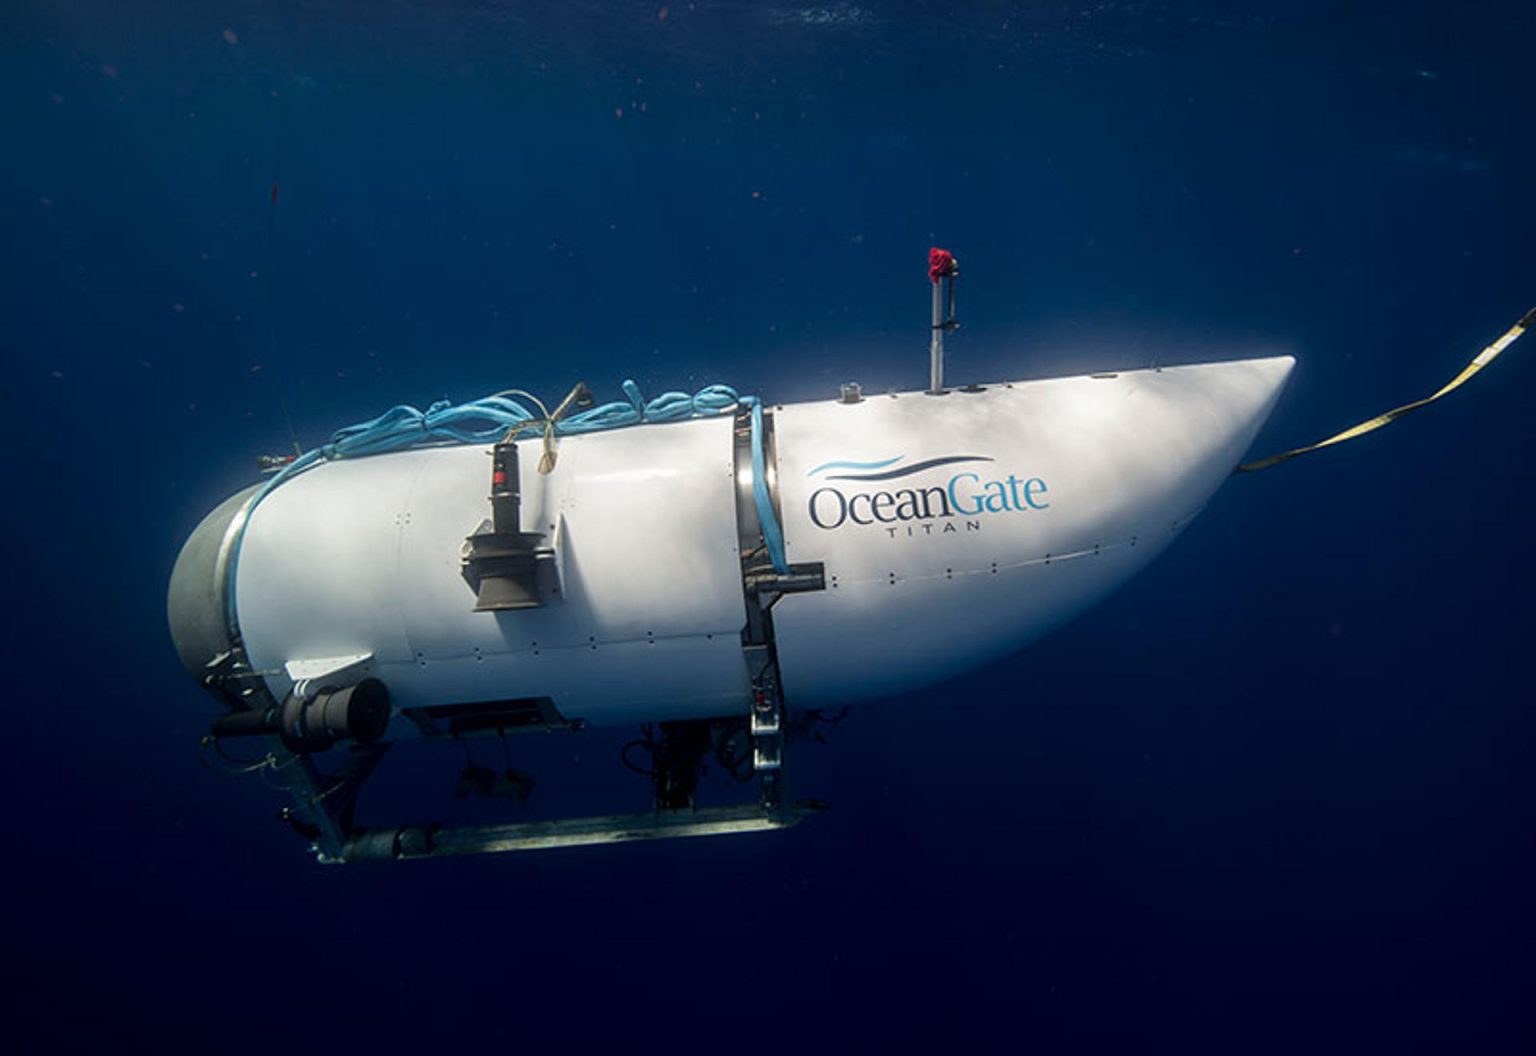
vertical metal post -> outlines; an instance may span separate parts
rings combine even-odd
[[[955,318],[955,283],[959,270],[958,263],[950,252],[938,247],[930,247],[928,277],[932,287],[931,333],[930,346],[930,384],[928,394],[944,394],[944,332],[960,325]]]
[[[943,384],[944,364],[944,336],[945,328],[943,288],[944,280],[931,282],[932,290],[931,334],[930,351],[930,385],[928,390],[929,394],[941,394],[944,390]]]

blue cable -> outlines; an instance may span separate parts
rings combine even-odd
[[[766,475],[766,457],[764,448],[763,409],[761,401],[756,397],[742,397],[742,402],[751,408],[751,436],[753,479],[753,496],[762,535],[774,568],[780,574],[788,574],[789,570],[782,532],[771,501]]]
[[[238,561],[246,525],[255,509],[277,486],[321,461],[370,456],[431,443],[490,444],[528,430],[544,430],[544,420],[515,399],[498,394],[454,406],[447,399],[436,401],[424,412],[408,405],[397,405],[376,418],[337,430],[326,443],[299,456],[268,480],[245,509],[245,518],[231,543],[225,590],[228,626],[237,628],[235,587]],[[762,434],[762,404],[756,397],[740,397],[730,386],[710,385],[695,393],[667,392],[646,403],[636,382],[626,379],[621,386],[627,400],[612,402],[556,421],[555,435],[578,435],[645,423],[671,422],[730,413],[740,406],[752,407],[752,449],[755,506],[774,567],[782,574],[788,571],[782,536],[767,489]]]

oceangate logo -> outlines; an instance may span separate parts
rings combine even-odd
[[[963,520],[966,531],[980,531],[982,518],[994,514],[1019,513],[1049,509],[1047,483],[1040,477],[1021,478],[1011,472],[1006,478],[982,471],[964,470],[951,473],[943,483],[922,484],[918,481],[907,487],[869,490],[866,486],[911,477],[945,467],[996,461],[988,456],[961,454],[931,458],[901,466],[905,455],[872,462],[830,461],[813,468],[807,475],[827,482],[808,498],[808,513],[815,526],[830,531],[847,525],[882,526],[894,538],[905,525],[905,535],[958,532],[955,520]]]

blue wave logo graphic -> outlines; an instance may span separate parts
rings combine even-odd
[[[886,469],[901,461],[904,456],[873,462],[834,461],[822,464],[809,472],[807,476],[815,476],[826,471],[845,469],[865,471],[874,471],[833,475],[825,478],[830,481],[841,481],[870,482],[894,480],[942,466],[963,463],[995,461],[989,456],[953,455],[929,459],[903,467]]]
[[[897,456],[893,458],[872,462],[835,461],[825,463],[809,471],[807,476],[815,476],[828,470],[835,469],[870,470],[879,470],[898,462],[905,456]]]

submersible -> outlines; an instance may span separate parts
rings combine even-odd
[[[1294,366],[1280,357],[950,388],[943,383],[942,339],[952,320],[953,259],[935,258],[933,364],[928,390],[865,396],[854,385],[823,401],[771,405],[721,389],[645,403],[631,387],[629,401],[583,411],[584,386],[552,412],[502,394],[464,407],[398,408],[234,495],[206,517],[187,541],[170,580],[169,619],[180,660],[225,706],[204,744],[257,743],[294,794],[286,815],[324,862],[404,858],[785,827],[818,805],[789,793],[790,734],[848,704],[927,686],[1020,648],[1094,604],[1163,550],[1240,462]],[[458,827],[428,823],[357,825],[356,795],[389,746],[415,740],[493,738],[521,732],[649,724],[634,753],[649,752],[655,807],[649,812]],[[753,801],[712,807],[696,803],[697,767],[709,756],[757,785]],[[522,800],[528,785],[505,781],[476,787]]]

